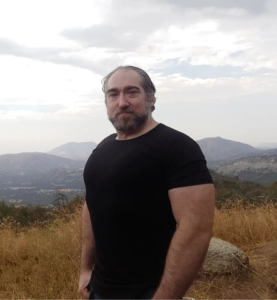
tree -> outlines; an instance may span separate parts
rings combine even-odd
[[[55,193],[54,197],[54,201],[53,202],[54,206],[59,207],[60,209],[60,207],[64,208],[68,205],[69,201],[67,196],[66,195],[66,194],[59,190]]]

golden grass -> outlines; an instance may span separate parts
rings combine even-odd
[[[248,272],[239,276],[220,276],[212,278],[199,278],[191,287],[187,295],[199,299],[277,299],[277,262],[266,257],[255,254],[255,249],[258,245],[262,245],[272,241],[277,241],[277,205],[268,203],[260,206],[252,206],[244,208],[241,201],[238,198],[237,201],[228,203],[220,210],[216,210],[215,214],[214,235],[215,236],[234,244],[243,249],[248,256],[250,261]]]
[[[0,232],[0,298],[13,299],[74,299],[79,298],[77,291],[78,278],[80,255],[80,237],[81,231],[79,214],[75,213],[69,223],[57,220],[47,228],[34,228],[16,233],[12,228],[7,227]]]
[[[69,223],[58,219],[46,228],[36,227],[19,231],[14,230],[10,222],[0,225],[0,299],[73,299],[80,298],[77,293],[81,244],[81,232],[80,209],[71,215]],[[277,205],[270,204],[246,209],[237,200],[236,205],[228,205],[220,210],[216,210],[214,229],[214,236],[224,239],[242,248],[250,258],[250,267],[247,273],[238,277],[230,276],[222,276],[211,278],[200,277],[191,287],[187,296],[202,299],[277,299],[277,262],[255,254],[253,249],[258,245],[277,240]]]
[[[215,236],[241,247],[243,250],[247,250],[258,244],[263,244],[270,241],[277,240],[277,203],[268,202],[263,205],[249,205],[243,206],[243,198],[237,198],[226,202],[226,205],[220,210],[215,210],[214,234]]]

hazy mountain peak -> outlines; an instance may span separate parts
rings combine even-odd
[[[217,137],[213,138],[205,138],[201,140],[197,141],[197,142],[201,148],[207,160],[216,161],[220,160],[233,158],[242,157],[249,154],[250,153],[257,152],[258,150],[250,145],[243,143],[230,140],[224,139],[220,137]]]
[[[53,149],[46,153],[66,158],[77,160],[86,161],[94,149],[96,148],[97,144],[93,142],[69,142]]]
[[[40,174],[48,171],[54,169],[64,168],[69,169],[77,169],[83,167],[83,163],[79,162],[69,159],[49,154],[36,152],[32,153],[26,152],[25,153],[13,154],[5,154],[0,156],[0,174],[21,175],[25,175]]]

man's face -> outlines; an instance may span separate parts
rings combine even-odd
[[[147,121],[151,111],[151,107],[148,101],[147,101],[145,92],[141,84],[141,80],[140,76],[136,71],[130,70],[118,70],[109,79],[105,90],[106,98],[106,103],[108,118],[116,129],[117,130],[123,132],[134,132]]]

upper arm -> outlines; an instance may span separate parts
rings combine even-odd
[[[85,202],[83,208],[83,213],[82,217],[85,219],[90,221],[90,216],[86,201]]]
[[[170,201],[173,214],[177,224],[179,225],[182,223],[189,227],[195,227],[199,230],[210,231],[212,232],[213,223],[214,215],[215,199],[214,184],[203,184],[199,185],[175,188],[168,191]]]
[[[85,202],[83,207],[82,214],[82,230],[86,232],[88,234],[93,236],[92,225],[90,214],[87,205],[87,203]]]

